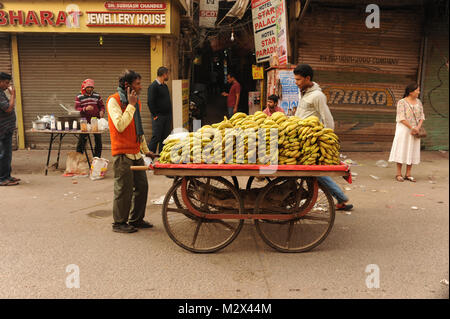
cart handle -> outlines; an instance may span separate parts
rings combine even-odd
[[[153,168],[151,165],[150,167],[146,166],[131,166],[131,170],[136,171],[142,171],[146,170],[145,171],[150,169],[154,169]]]

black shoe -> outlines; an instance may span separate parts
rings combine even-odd
[[[351,204],[347,204],[341,203],[336,205],[336,209],[339,211],[351,211],[353,209],[353,205]]]
[[[152,228],[153,226],[154,225],[146,221],[143,220],[139,222],[129,222],[129,226],[130,225],[136,228]]]
[[[117,224],[119,223],[114,223],[112,229],[114,232],[125,233],[132,233],[137,231],[137,229],[131,225],[126,224],[128,223],[123,223]]]

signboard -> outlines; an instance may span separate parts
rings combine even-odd
[[[251,4],[252,10],[252,17],[254,34],[255,44],[256,62],[260,63],[268,61],[271,56],[276,52],[277,46],[277,35],[276,22],[277,18],[276,5],[279,0],[252,0]]]
[[[292,71],[284,70],[279,70],[279,78],[281,86],[281,101],[279,101],[279,106],[284,109],[286,115],[294,115],[295,110],[298,106],[299,100],[299,92],[298,87],[295,83],[294,75]]]
[[[259,67],[255,65],[252,65],[252,72],[253,80],[260,80],[264,79],[264,71],[263,67]]]
[[[327,101],[328,105],[339,106],[361,106],[390,107],[394,107],[396,102],[395,96],[391,90],[387,88],[375,87],[363,87],[335,85],[322,88],[323,93],[327,96]]]
[[[184,128],[189,130],[189,80],[172,80],[173,107],[173,128]]]
[[[0,32],[59,32],[82,33],[141,33],[170,34],[170,23],[171,1],[161,0],[154,2],[147,2],[95,1],[80,0],[72,3],[64,1],[51,0],[47,1],[10,1],[3,3],[0,12]]]
[[[278,61],[280,65],[284,65],[288,63],[287,56],[287,50],[288,46],[287,37],[286,11],[285,0],[279,0],[279,3],[277,7],[277,21],[276,25],[277,35],[277,50],[276,52],[278,56]]]
[[[219,0],[200,0],[199,17],[199,27],[213,28],[215,27],[215,23],[217,18],[219,5]]]

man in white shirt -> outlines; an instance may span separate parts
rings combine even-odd
[[[306,118],[310,116],[316,116],[324,125],[324,127],[334,129],[334,121],[331,113],[328,107],[326,97],[317,83],[312,81],[313,77],[313,69],[308,64],[300,64],[293,71],[296,84],[300,88],[299,99],[299,105],[296,111],[295,115],[301,118]],[[348,211],[352,209],[353,205],[347,203],[349,200],[337,184],[328,176],[317,177],[320,184],[328,189],[333,197],[335,197],[338,202],[336,206],[337,210],[343,210]]]

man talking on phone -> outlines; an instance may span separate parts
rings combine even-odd
[[[141,118],[141,102],[138,97],[141,90],[141,75],[131,70],[126,70],[119,79],[119,86],[116,93],[110,96],[107,102],[108,118],[111,141],[111,149],[114,160],[114,176],[113,231],[123,233],[130,233],[135,232],[140,228],[150,228],[154,226],[144,220],[148,191],[148,184],[146,171],[132,171],[130,166],[145,166],[143,154],[152,158],[156,157],[154,153],[148,150],[143,130]]]

